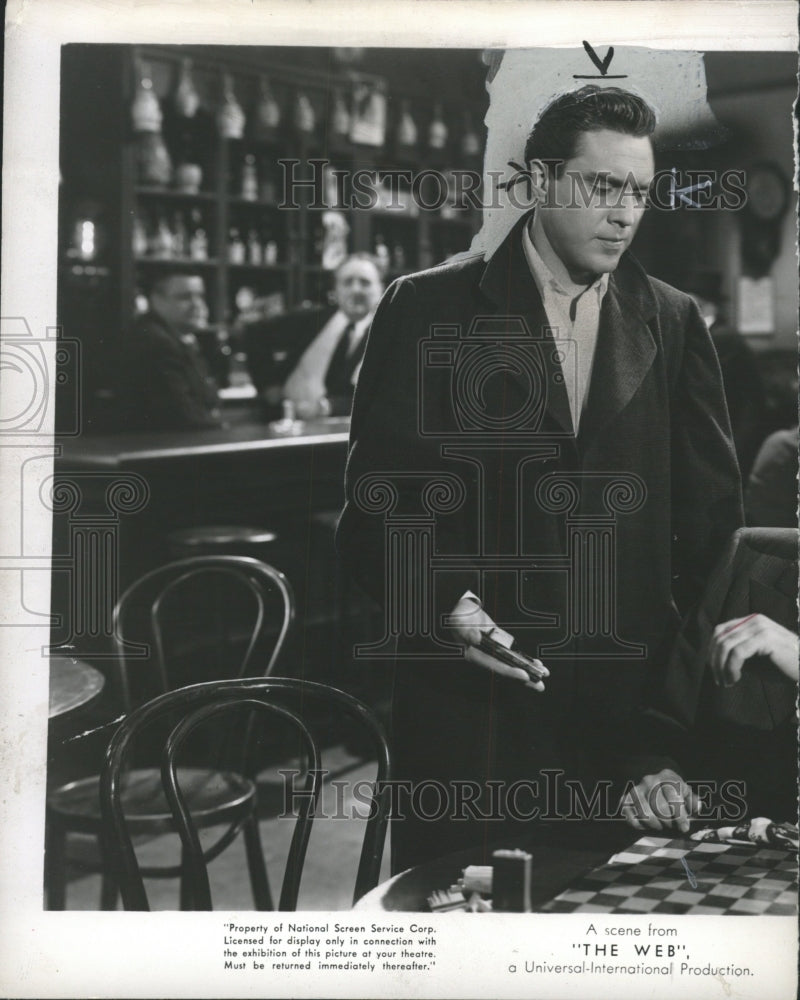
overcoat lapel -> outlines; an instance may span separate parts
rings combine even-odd
[[[612,276],[602,305],[597,344],[586,407],[581,420],[579,440],[583,451],[630,402],[650,369],[656,356],[656,345],[646,318],[648,299],[641,300],[622,291],[614,274]]]
[[[657,353],[654,337],[648,323],[656,311],[655,299],[647,276],[632,256],[626,253],[616,273],[611,276],[601,311],[597,345],[586,409],[581,420],[579,440],[582,452],[630,402],[652,365]],[[526,215],[518,222],[486,265],[480,285],[481,290],[492,303],[497,315],[522,316],[526,321],[534,339],[543,341],[548,391],[547,412],[563,431],[573,432],[568,398],[557,357],[557,344],[550,332],[542,301],[526,260],[522,244],[522,229],[530,217]]]
[[[491,301],[496,317],[523,318],[530,332],[532,344],[540,344],[544,371],[544,388],[547,393],[546,415],[557,424],[561,433],[573,434],[573,427],[568,398],[563,379],[557,344],[550,329],[542,301],[524,254],[522,243],[522,229],[529,215],[517,222],[511,232],[487,263],[480,284],[481,291]],[[518,374],[510,371],[508,377],[519,382],[522,389],[527,390],[530,384],[522,371]]]

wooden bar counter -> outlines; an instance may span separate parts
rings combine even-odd
[[[147,570],[170,559],[166,536],[173,530],[201,525],[224,524],[251,525],[276,531],[279,539],[264,557],[286,573],[298,595],[298,610],[308,599],[310,577],[322,572],[321,559],[329,576],[333,551],[331,532],[322,538],[310,528],[313,513],[341,510],[349,421],[343,418],[304,422],[296,427],[297,434],[281,434],[271,425],[246,417],[226,428],[179,432],[91,435],[60,439],[61,453],[55,460],[56,487],[79,492],[80,504],[54,516],[54,553],[71,551],[70,533],[78,522],[110,520],[116,533],[119,590]],[[134,511],[112,510],[109,490],[116,487],[122,495],[127,484],[145,492],[146,500]]]

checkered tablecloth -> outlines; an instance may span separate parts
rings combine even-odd
[[[645,835],[624,852],[613,856],[607,863],[589,872],[576,883],[542,907],[545,912],[563,913],[574,912],[704,914],[763,914],[794,915],[797,911],[797,856],[793,851],[746,844],[698,842]]]

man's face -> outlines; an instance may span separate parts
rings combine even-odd
[[[151,307],[161,318],[179,334],[192,333],[206,328],[208,318],[208,308],[206,303],[204,282],[200,276],[172,276],[157,286],[150,296]]]
[[[574,156],[564,164],[558,177],[549,179],[550,188],[546,202],[537,208],[542,227],[551,247],[573,281],[578,284],[588,284],[597,275],[615,270],[622,255],[633,239],[645,209],[645,198],[655,170],[651,141],[646,137],[636,137],[609,130],[583,133],[578,139]]]
[[[382,281],[376,267],[369,260],[352,260],[341,266],[337,273],[335,285],[335,296],[337,304],[351,322],[357,322],[372,312],[376,308],[382,292]]]

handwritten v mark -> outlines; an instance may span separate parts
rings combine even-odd
[[[602,61],[588,41],[583,41],[583,46],[589,57],[600,72],[602,76],[606,76],[610,64],[614,55],[614,47],[609,47],[605,57]]]

